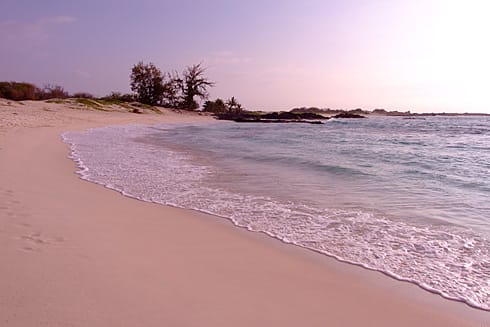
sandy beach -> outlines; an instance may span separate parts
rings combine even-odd
[[[60,137],[63,132],[110,125],[139,123],[146,124],[214,121],[211,117],[165,110],[160,113],[146,111],[142,114],[130,113],[119,108],[109,111],[101,111],[65,103],[27,102],[18,103],[0,99],[0,326],[480,326],[490,326],[490,313],[429,293],[412,284],[394,280],[380,273],[345,264],[319,254],[286,244],[266,236],[235,227],[227,220],[191,211],[139,201],[79,178],[75,163],[68,158],[69,148]]]

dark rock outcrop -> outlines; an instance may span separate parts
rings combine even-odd
[[[319,114],[313,113],[303,113],[283,112],[270,112],[272,113],[262,114],[259,118],[266,119],[271,119],[290,120],[313,119],[327,119],[326,117]]]
[[[280,112],[275,112],[259,114],[255,113],[245,112],[240,113],[231,113],[217,114],[216,118],[220,120],[231,120],[237,122],[264,123],[301,123],[318,124],[322,124],[321,120],[325,120],[330,119],[319,114],[309,113],[302,113]]]
[[[357,114],[356,114],[344,112],[345,113],[341,113],[334,116],[332,118],[361,118],[365,118],[367,117]]]

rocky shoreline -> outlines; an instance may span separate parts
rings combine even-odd
[[[219,120],[228,120],[243,123],[298,123],[319,124],[323,124],[323,121],[335,118],[366,118],[365,116],[349,113],[341,113],[334,116],[328,117],[315,113],[306,112],[302,113],[288,112],[273,112],[267,113],[245,112],[241,112],[239,113],[226,113],[216,114],[215,118]]]

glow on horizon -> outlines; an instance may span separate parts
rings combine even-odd
[[[54,83],[65,86],[70,92],[83,91],[104,95],[112,91],[129,92],[128,74],[131,66],[138,61],[153,62],[164,70],[181,70],[188,64],[203,62],[208,68],[208,75],[218,83],[211,91],[211,98],[235,96],[247,109],[285,110],[298,106],[309,106],[351,109],[359,107],[366,109],[382,108],[416,112],[477,112],[490,113],[490,99],[488,92],[490,73],[490,44],[487,40],[490,29],[490,21],[486,16],[490,10],[490,2],[479,0],[458,1],[454,0],[332,1],[311,0],[302,2],[287,0],[280,3],[268,0],[243,2],[219,0],[205,1],[159,1],[155,0],[125,1],[114,11],[115,2],[111,0],[88,0],[81,4],[50,0],[42,2],[31,0],[5,0],[0,5],[0,80],[32,81],[37,84]]]
[[[446,108],[450,109],[457,108],[458,112],[471,111],[480,111],[490,113],[490,102],[488,98],[488,81],[490,77],[490,43],[486,41],[490,30],[490,21],[486,18],[490,8],[490,2],[482,1],[473,2],[453,1],[446,1],[434,9],[437,13],[427,24],[426,28],[420,31],[416,47],[420,51],[405,68],[405,72],[416,91],[409,100],[417,106],[429,109],[431,105],[437,111],[442,111]],[[427,92],[432,92],[431,96],[427,96]],[[418,77],[414,72],[423,75]]]

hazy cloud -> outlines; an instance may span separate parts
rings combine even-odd
[[[19,43],[36,40],[36,41],[43,40],[49,37],[50,28],[57,25],[69,24],[77,20],[76,18],[71,16],[54,16],[52,17],[46,17],[30,22],[8,21],[0,21],[0,41],[3,42],[20,42]]]
[[[240,56],[231,51],[225,50],[220,50],[222,51],[217,51],[210,54],[206,61],[207,62],[211,63],[212,65],[231,64],[243,64],[248,63],[252,61],[252,59],[248,57]]]
[[[88,79],[92,77],[91,74],[85,71],[81,70],[77,70],[74,72],[76,76],[86,79]]]
[[[71,23],[77,20],[75,19],[77,18],[70,16],[55,16],[53,17],[49,17],[41,19],[39,22],[45,24],[58,24],[56,25],[63,24]]]

